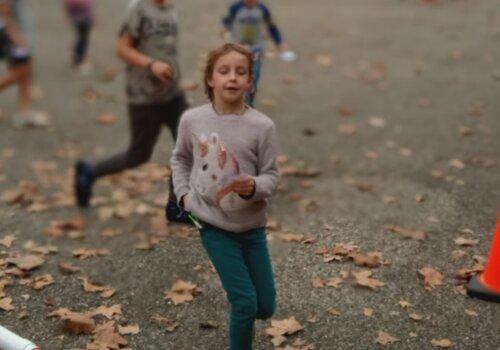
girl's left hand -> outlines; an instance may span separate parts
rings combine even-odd
[[[243,196],[247,196],[251,195],[254,191],[255,185],[255,181],[253,177],[248,175],[248,176],[239,179],[234,181],[233,184],[233,191],[239,195]]]

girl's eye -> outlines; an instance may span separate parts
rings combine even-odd
[[[247,70],[243,68],[237,70],[237,74],[241,75],[245,75],[247,74]]]
[[[221,74],[226,74],[228,73],[228,69],[225,67],[221,68],[217,71]]]

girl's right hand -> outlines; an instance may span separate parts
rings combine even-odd
[[[154,61],[151,65],[150,69],[153,74],[159,79],[164,82],[169,82],[172,78],[172,69],[170,65],[164,62],[160,61]]]
[[[188,198],[187,194],[183,196],[182,199],[182,207],[185,211],[186,210],[188,203]]]

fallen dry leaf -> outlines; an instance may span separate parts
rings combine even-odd
[[[58,265],[58,267],[61,273],[65,275],[68,275],[76,273],[80,271],[81,269],[78,267],[68,263],[60,262]]]
[[[401,155],[407,157],[411,157],[413,155],[413,151],[411,149],[407,148],[402,148],[397,152]]]
[[[441,170],[434,169],[429,172],[430,176],[434,178],[434,179],[441,180],[445,178],[446,176],[446,174]]]
[[[316,55],[315,59],[315,63],[321,66],[325,67],[329,67],[333,65],[333,58],[329,55]]]
[[[101,297],[105,298],[109,298],[115,294],[116,290],[108,286],[101,285],[95,284],[89,281],[88,277],[81,277],[79,278],[82,282],[83,287],[86,292],[99,292],[101,293]]]
[[[291,76],[285,76],[282,81],[286,85],[293,85],[297,83],[297,79],[295,77]]]
[[[5,311],[10,311],[14,309],[14,308],[12,305],[13,299],[9,297],[5,297],[5,298],[0,299],[0,309],[4,310]]]
[[[40,198],[38,187],[33,181],[20,181],[17,188],[4,191],[0,196],[0,200],[6,203],[11,205],[15,204],[19,204],[25,206],[29,205],[36,201],[36,200]]]
[[[422,320],[422,316],[416,313],[411,313],[410,315],[409,313],[409,318],[414,321],[418,321]]]
[[[90,315],[86,314],[79,313],[73,312],[68,312],[61,317],[65,322],[64,329],[66,332],[74,334],[91,334],[95,330],[96,326],[95,322]]]
[[[363,287],[366,287],[374,291],[381,287],[385,285],[385,283],[375,279],[369,277],[373,274],[370,270],[361,270],[363,271],[356,272],[352,272],[352,274],[355,278],[356,284]]]
[[[122,335],[134,334],[138,334],[140,331],[139,325],[135,324],[134,325],[122,326],[119,325],[118,328],[118,332]]]
[[[176,319],[165,317],[159,315],[155,315],[151,317],[151,321],[163,327],[168,331],[166,332],[172,332],[177,328],[179,327],[179,323]]]
[[[345,135],[353,135],[357,133],[357,126],[353,124],[340,124],[337,129],[338,132]]]
[[[307,238],[302,234],[293,233],[287,232],[278,232],[273,234],[278,237],[281,241],[290,243],[294,242],[295,243],[303,243],[305,238]]]
[[[1,239],[0,240],[0,245],[2,245],[7,248],[10,248],[12,244],[12,243],[15,239],[15,236],[13,235],[7,235]]]
[[[128,343],[120,334],[116,332],[115,325],[114,321],[110,321],[97,327],[93,332],[94,333],[92,343],[87,344],[87,350],[94,350],[115,349],[119,349],[128,344]]]
[[[365,254],[361,253],[351,253],[349,256],[353,261],[355,265],[363,267],[375,268],[380,266],[381,264],[382,256],[380,252],[373,251],[375,252],[369,252]]]
[[[371,116],[369,120],[369,125],[376,128],[382,128],[386,126],[386,120],[378,116]]]
[[[429,267],[426,267],[419,270],[419,274],[423,277],[424,281],[425,289],[429,291],[432,291],[436,286],[443,285],[443,276],[440,272],[433,268]]]
[[[34,280],[32,285],[33,289],[38,290],[40,290],[44,288],[49,285],[53,284],[55,281],[51,274],[45,274],[44,275],[36,277]]]
[[[72,252],[74,257],[76,257],[82,260],[94,257],[104,256],[110,253],[108,249],[99,249],[83,248],[79,248],[81,249],[77,249]]]
[[[425,240],[427,237],[427,233],[423,231],[414,230],[408,229],[394,225],[389,225],[385,227],[385,229],[391,232],[397,233],[401,235],[401,236],[405,238],[409,238],[415,240]]]
[[[45,229],[44,234],[50,237],[56,238],[61,237],[67,232],[79,232],[83,230],[86,226],[86,219],[81,216],[76,216],[68,220],[52,220],[49,225],[48,229]]]
[[[407,308],[413,305],[409,302],[405,300],[401,300],[397,303],[401,306],[400,307],[404,309],[405,308]]]
[[[330,314],[334,316],[340,316],[341,314],[342,313],[338,310],[334,308],[330,308],[326,311]]]
[[[305,167],[304,166],[300,167],[294,166],[287,166],[283,167],[280,167],[279,170],[280,175],[284,177],[285,176],[303,177],[307,178],[314,177],[318,176],[320,173],[317,169]]]
[[[384,346],[398,341],[400,340],[392,336],[388,333],[381,331],[380,332],[379,330],[377,340],[376,338],[375,342]]]
[[[28,271],[32,270],[40,266],[45,263],[45,259],[43,257],[36,255],[21,255],[21,256],[13,258],[9,258],[5,259],[6,262],[15,265],[20,269]]]
[[[434,347],[446,348],[449,348],[453,346],[453,343],[448,339],[433,339],[432,338],[431,343]]]
[[[119,230],[118,229],[106,228],[101,233],[102,236],[107,237],[114,237],[122,234],[123,233]]]
[[[480,315],[477,312],[472,310],[466,309],[465,312],[468,315],[473,317],[477,317]]]
[[[479,240],[477,239],[468,239],[463,237],[459,237],[454,240],[455,244],[462,246],[473,246],[478,244]]]
[[[316,314],[312,313],[308,316],[308,317],[306,321],[310,323],[317,323],[319,320],[318,316]]]
[[[371,317],[373,315],[374,311],[372,308],[364,308],[363,310],[363,314],[367,317]]]
[[[96,122],[101,125],[110,125],[116,123],[116,122],[118,119],[117,115],[116,115],[112,113],[103,113],[96,117]]]
[[[104,305],[100,306],[90,313],[93,316],[98,315],[102,315],[108,318],[108,319],[112,319],[114,315],[119,316],[123,315],[122,314],[121,304],[116,304],[109,307]]]
[[[449,165],[457,169],[463,169],[465,168],[465,164],[459,159],[452,159],[449,161]]]
[[[0,298],[5,297],[4,290],[6,286],[11,284],[11,281],[7,279],[0,279]]]
[[[341,278],[335,277],[324,279],[318,278],[320,277],[316,277],[312,279],[312,284],[314,288],[318,288],[331,287],[337,288],[345,281]]]
[[[268,107],[273,107],[277,105],[277,104],[276,100],[269,98],[263,98],[260,100],[260,104],[263,106]]]
[[[170,299],[176,305],[183,303],[193,301],[194,297],[198,292],[197,285],[193,284],[194,283],[184,281],[179,279],[172,285],[171,289],[165,292],[165,299]]]
[[[353,111],[351,107],[346,105],[343,105],[339,107],[338,111],[341,116],[345,117],[353,115]]]
[[[292,335],[304,329],[296,319],[293,315],[291,318],[280,320],[271,320],[271,327],[266,328],[265,333],[270,336],[274,338],[278,337],[282,337],[285,335]]]
[[[342,256],[347,256],[353,253],[358,250],[358,246],[355,245],[351,242],[347,243],[341,243],[335,244],[335,245],[332,250],[332,254]]]
[[[463,126],[459,126],[458,130],[461,135],[464,136],[469,136],[474,134],[472,133],[474,133],[472,128],[465,126],[461,125]]]

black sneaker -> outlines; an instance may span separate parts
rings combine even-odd
[[[94,182],[94,178],[92,169],[91,165],[86,162],[82,161],[78,161],[75,166],[75,181],[74,185],[77,202],[78,206],[83,207],[88,207],[92,193],[92,187]]]
[[[169,222],[175,222],[187,224],[192,224],[192,223],[187,214],[189,213],[184,210],[179,206],[178,206],[176,202],[172,201],[168,201],[166,205],[165,210],[166,217]]]

